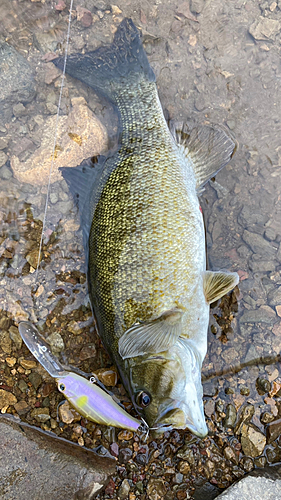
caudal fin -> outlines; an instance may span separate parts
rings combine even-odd
[[[118,27],[111,45],[102,46],[95,50],[84,54],[77,53],[69,56],[67,60],[66,71],[69,75],[80,80],[88,85],[114,103],[119,92],[127,81],[136,81],[141,78],[145,77],[148,81],[155,82],[155,76],[153,71],[149,64],[146,54],[143,48],[140,36],[140,32],[133,23],[131,19],[125,18]],[[63,69],[64,59],[62,56],[52,61],[58,68]]]

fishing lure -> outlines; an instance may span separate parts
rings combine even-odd
[[[63,366],[51,352],[48,346],[34,325],[28,321],[19,323],[19,332],[24,342],[33,355],[44,368],[56,381],[58,389],[75,409],[84,417],[96,423],[127,429],[133,431],[148,429],[147,425],[144,420],[142,422],[131,416],[116,403],[112,397],[94,383],[94,376],[90,381],[80,375],[70,371],[66,371]]]

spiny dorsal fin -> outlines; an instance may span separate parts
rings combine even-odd
[[[220,170],[228,163],[233,155],[236,148],[236,143],[223,129],[211,125],[199,127],[192,129],[190,133],[187,132],[184,125],[180,126],[175,124],[172,132],[176,141],[186,157],[192,162],[193,167],[196,178],[196,187],[199,192],[207,182]]]
[[[239,280],[239,276],[237,273],[218,271],[219,272],[205,271],[203,281],[204,292],[206,300],[209,304],[216,301],[234,288],[238,284]]]
[[[151,353],[156,354],[167,350],[173,346],[176,342],[181,333],[181,320],[183,313],[183,311],[179,309],[174,309],[165,312],[158,318],[149,322],[136,324],[127,330],[119,340],[119,354],[124,359],[134,357]]]

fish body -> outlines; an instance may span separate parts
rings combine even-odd
[[[124,410],[113,400],[111,396],[95,384],[74,372],[66,371],[63,366],[51,352],[48,346],[34,325],[28,321],[19,323],[19,331],[25,343],[37,360],[48,372],[56,381],[59,391],[62,392],[71,405],[84,417],[96,423],[128,429],[134,431],[140,430],[143,426],[142,422],[130,415]]]
[[[63,174],[78,202],[88,260],[88,278],[91,301],[98,325],[98,331],[107,350],[117,365],[124,384],[136,408],[147,421],[150,427],[157,427],[159,432],[174,428],[188,428],[202,438],[207,433],[202,400],[201,367],[207,348],[207,333],[209,318],[209,304],[233,288],[238,282],[238,274],[206,271],[204,223],[197,195],[206,182],[230,160],[235,144],[222,130],[212,126],[193,130],[190,135],[177,128],[171,133],[166,123],[158,96],[154,75],[143,49],[139,33],[130,19],[124,19],[118,28],[112,44],[84,55],[76,54],[69,56],[65,72],[89,85],[98,93],[104,95],[116,108],[120,124],[120,143],[117,151],[100,160],[93,166],[89,160],[76,169],[62,169]],[[63,58],[52,61],[62,69]]]

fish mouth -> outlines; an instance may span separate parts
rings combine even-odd
[[[155,430],[156,434],[160,434],[169,430],[176,429],[187,429],[200,438],[206,437],[208,433],[208,429],[205,420],[204,414],[201,413],[193,416],[193,418],[188,417],[182,408],[176,408],[169,411],[158,420],[154,423],[153,429]]]

